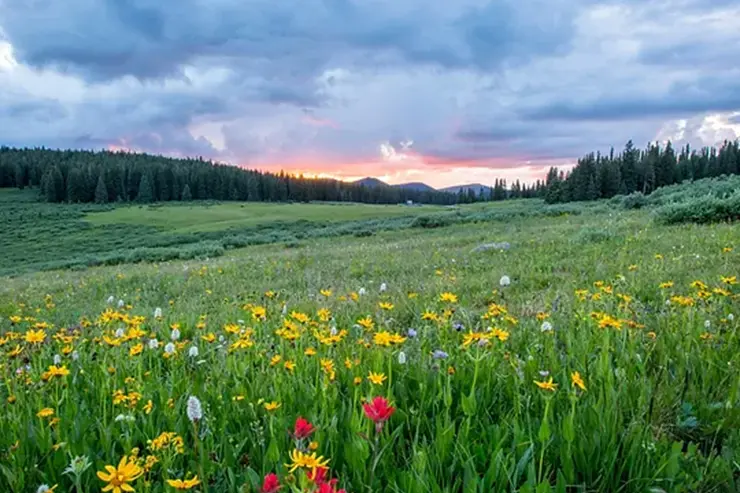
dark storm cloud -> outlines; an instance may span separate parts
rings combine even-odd
[[[198,2],[194,0],[182,0],[175,3],[156,0],[70,0],[63,2],[48,0],[6,0],[0,10],[3,28],[20,61],[36,67],[51,66],[81,74],[93,81],[131,75],[144,80],[180,73],[182,66],[203,57],[243,60],[266,60],[274,63],[289,63],[294,72],[315,73],[336,57],[346,56],[346,52],[381,51],[400,62],[426,64],[458,68],[494,69],[503,61],[525,62],[529,57],[554,53],[566,46],[573,34],[572,13],[576,10],[566,2],[547,2],[539,0],[523,3],[515,0],[492,1],[481,7],[447,4],[431,5],[427,2],[382,2],[338,0],[326,1],[314,0],[275,2],[271,0]],[[562,6],[557,15],[540,16],[540,8]]]

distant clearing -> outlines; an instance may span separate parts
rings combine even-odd
[[[134,206],[117,208],[109,211],[88,213],[84,219],[94,225],[108,225],[119,224],[149,226],[164,230],[181,233],[226,230],[280,222],[308,221],[312,222],[341,221],[350,221],[409,216],[445,210],[440,206],[370,205],[363,204],[315,203],[306,204],[302,203],[287,204],[273,203],[225,203],[212,205],[194,204],[170,204],[158,206]]]

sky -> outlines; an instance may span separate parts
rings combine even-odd
[[[437,187],[473,182],[492,183],[497,178],[530,182],[543,177],[550,166],[570,166],[584,153],[622,147],[631,138],[639,148],[655,140],[702,146],[740,137],[740,67],[736,62],[740,40],[740,1],[736,0],[279,0],[0,0],[0,145],[64,148],[121,149],[177,156],[198,156],[258,169],[349,179],[374,176],[391,183],[422,181]]]

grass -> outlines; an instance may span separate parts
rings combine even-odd
[[[0,283],[0,399],[8,404],[0,408],[0,491],[33,491],[41,484],[59,484],[59,491],[95,491],[107,484],[94,474],[134,453],[143,476],[130,482],[139,493],[175,491],[166,480],[199,478],[192,491],[259,491],[266,474],[276,473],[285,491],[314,491],[305,466],[289,472],[290,452],[312,449],[330,462],[328,475],[349,492],[555,492],[737,491],[740,456],[740,390],[738,338],[738,229],[730,224],[662,226],[645,211],[546,209],[530,204],[479,210],[446,227],[375,231],[374,237],[305,237],[301,249],[277,249],[270,244],[229,251],[219,258],[24,274]],[[388,399],[396,412],[376,429],[361,405],[378,395]],[[300,415],[317,427],[309,438],[298,440],[289,434]],[[62,473],[74,456],[85,456],[92,465],[78,475]],[[510,241],[511,250],[471,253],[477,244]],[[191,395],[201,403],[202,418],[191,422],[187,409]],[[43,330],[43,343],[26,342],[30,330]],[[164,344],[173,338],[174,326],[180,334],[167,357]],[[68,375],[49,375],[51,365],[69,371]],[[586,390],[572,384],[577,371]],[[37,417],[42,409],[51,409],[54,415]]]
[[[247,228],[259,225],[302,221],[321,222],[334,222],[403,217],[444,210],[444,207],[436,206],[411,207],[400,205],[373,205],[346,203],[322,203],[300,204],[266,203],[224,203],[203,206],[199,204],[172,204],[153,206],[140,206],[120,207],[109,211],[90,213],[85,216],[85,220],[94,225],[129,225],[153,227],[165,231],[181,233],[216,231]]]

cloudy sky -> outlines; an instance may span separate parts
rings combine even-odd
[[[736,0],[278,0],[0,0],[0,145],[125,149],[173,155],[206,157],[255,168],[309,173],[348,179],[371,175],[393,182],[424,181],[435,186],[518,178],[529,181],[543,176],[548,166],[571,163],[587,151],[620,147],[631,137],[637,145],[666,138],[701,146],[740,136],[740,67],[737,62],[740,39],[740,2]]]

